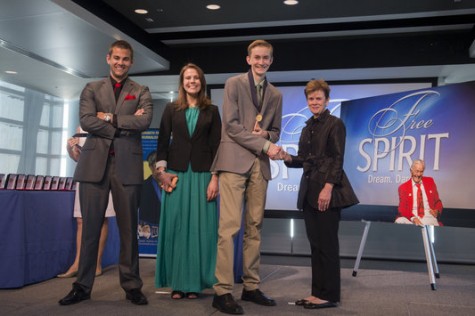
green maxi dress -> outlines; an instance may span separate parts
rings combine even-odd
[[[157,288],[165,287],[184,292],[200,292],[206,288],[211,288],[216,281],[215,271],[217,244],[218,215],[216,200],[208,202],[206,198],[207,187],[211,178],[210,172],[192,172],[190,164],[186,172],[166,171],[178,175],[178,181],[177,186],[172,193],[163,193],[162,198],[157,255],[155,284]],[[199,114],[199,108],[188,108],[185,112],[189,134],[193,134]]]

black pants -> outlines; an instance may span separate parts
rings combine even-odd
[[[307,203],[305,203],[303,211],[306,228],[307,236],[310,243],[311,251],[312,277],[312,290],[311,294],[321,299],[333,302],[340,302],[340,266],[338,233],[341,214],[341,209],[337,208],[328,209],[327,211],[321,212],[313,208]]]

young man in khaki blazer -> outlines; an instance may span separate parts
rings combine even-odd
[[[260,280],[259,273],[261,232],[268,182],[271,178],[269,157],[275,157],[282,149],[274,144],[279,140],[282,115],[282,95],[266,78],[266,74],[273,61],[273,46],[264,40],[256,40],[249,45],[246,60],[250,67],[249,72],[229,78],[225,83],[223,106],[223,124],[221,142],[211,171],[219,172],[220,211],[216,273],[217,283],[213,286],[216,293],[212,305],[222,312],[230,314],[244,314],[242,307],[236,303],[232,295],[234,280],[233,268],[234,246],[233,237],[240,231],[243,208],[245,205],[245,227],[243,257],[243,291],[240,299],[267,306],[276,305],[274,300],[265,296],[259,289]]]

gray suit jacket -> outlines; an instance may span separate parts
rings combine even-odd
[[[143,184],[143,163],[141,137],[141,132],[147,129],[151,123],[153,111],[151,95],[147,86],[142,86],[130,79],[126,80],[116,104],[111,81],[109,77],[102,80],[88,83],[81,93],[80,100],[80,123],[82,128],[89,133],[81,153],[74,175],[74,180],[81,182],[100,182],[104,176],[111,146],[113,144],[116,160],[116,170],[119,178],[124,185]],[[96,117],[97,112],[114,113],[116,120],[116,127]],[[133,115],[140,108],[144,109],[144,114],[140,116]]]
[[[267,140],[261,137],[252,134],[258,112],[256,107],[253,102],[253,95],[251,92],[248,73],[246,73],[229,78],[226,82],[224,94],[223,107],[221,142],[211,170],[214,171],[224,171],[243,174],[250,170],[256,157],[259,157],[263,177],[267,180],[271,179],[270,163],[267,155],[262,150]],[[272,84],[267,84],[266,88],[261,112],[263,117],[260,123],[261,128],[269,132],[271,142],[275,143],[280,139],[280,134],[282,115],[282,94]]]

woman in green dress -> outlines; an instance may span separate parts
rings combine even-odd
[[[155,284],[157,288],[170,287],[172,291],[171,297],[176,300],[184,297],[196,298],[203,289],[212,287],[216,280],[214,274],[216,259],[218,215],[216,199],[218,192],[218,178],[216,174],[211,174],[210,169],[219,145],[221,134],[221,121],[218,109],[206,95],[206,83],[203,71],[197,65],[187,64],[181,70],[177,100],[167,105],[162,116],[160,127],[157,150],[156,174],[163,190],[159,231]]]

